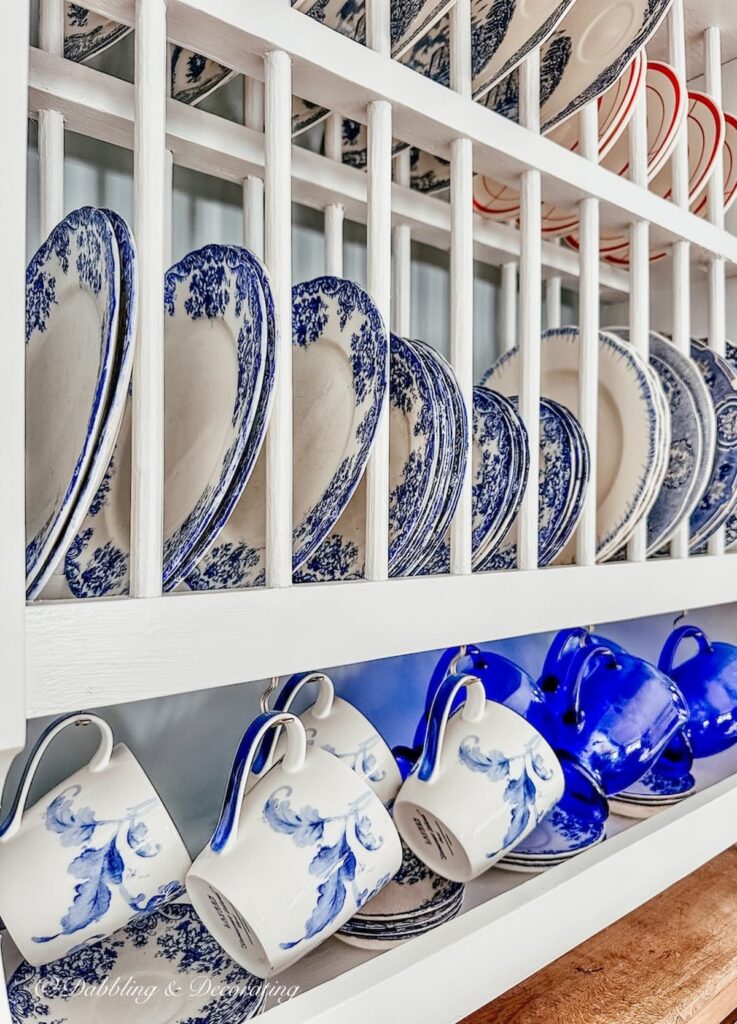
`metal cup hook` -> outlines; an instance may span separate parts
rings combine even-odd
[[[467,645],[461,645],[449,665],[447,675],[456,675],[458,671],[458,667],[460,663],[467,655]]]
[[[269,702],[270,695],[279,687],[279,676],[273,676],[271,681],[262,694],[260,700],[261,713],[266,713],[270,711]]]
[[[675,629],[679,623],[687,617],[689,613],[689,609],[684,609],[673,619],[672,629]]]

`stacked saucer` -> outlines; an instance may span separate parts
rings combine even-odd
[[[605,825],[609,812],[607,800],[597,783],[569,761],[561,760],[566,786],[563,798],[525,840],[497,864],[500,869],[523,873],[539,873],[566,862],[604,841],[606,832]]]
[[[425,933],[449,921],[459,913],[465,890],[464,884],[444,879],[422,863],[403,842],[403,860],[399,873],[348,922],[336,935],[350,945],[373,950],[388,949]]]

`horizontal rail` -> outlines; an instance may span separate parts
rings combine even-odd
[[[100,706],[200,690],[304,670],[308,667],[325,668],[466,643],[530,634],[591,622],[610,622],[737,601],[737,558],[727,556],[547,569],[539,571],[296,586],[286,591],[254,590],[171,595],[161,599],[71,601],[27,605],[27,715],[36,717],[86,706]]]
[[[258,78],[263,76],[259,58],[272,49],[286,50],[294,60],[294,93],[348,117],[365,122],[369,103],[383,98],[392,104],[394,136],[448,160],[453,139],[463,135],[473,141],[475,170],[513,185],[525,169],[539,170],[544,177],[543,199],[570,209],[588,195],[602,201],[602,228],[622,228],[632,221],[645,220],[651,223],[653,246],[684,238],[698,250],[737,263],[737,238],[685,210],[612,173],[494,113],[487,108],[351,40],[292,9],[258,0],[169,0],[168,31],[174,42],[193,48],[235,70]],[[119,18],[124,5],[121,0],[93,0],[92,8]]]
[[[133,147],[134,125],[133,86],[109,75],[32,48],[30,63],[29,109],[32,117],[49,105],[63,113],[67,129],[125,148]],[[167,144],[178,165],[238,184],[251,174],[264,172],[264,135],[210,113],[170,100],[167,111]],[[367,174],[297,146],[292,147],[294,201],[318,210],[338,201],[344,206],[346,217],[358,223],[366,223]],[[409,224],[416,240],[440,249],[450,249],[450,204],[399,185],[393,185],[392,206],[395,222]],[[494,223],[477,215],[474,219],[475,258],[494,266],[520,254],[520,232],[510,225]],[[579,256],[575,252],[548,242],[543,244],[543,269],[574,281],[579,275]],[[618,268],[602,265],[602,285],[613,292],[628,292],[629,276]]]

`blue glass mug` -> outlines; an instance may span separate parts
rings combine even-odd
[[[591,633],[582,627],[561,630],[553,640],[546,656],[538,687],[545,697],[549,717],[553,722],[568,706],[569,696],[563,684],[570,658],[578,649],[602,644],[619,657],[630,656],[628,651],[614,641]],[[693,763],[693,754],[686,728],[676,732],[652,767],[640,781],[646,782],[649,792],[667,795],[689,792],[693,785],[691,770]],[[546,735],[551,731],[542,720],[538,726]]]
[[[641,779],[658,759],[674,736],[687,722],[688,708],[678,688],[666,674],[639,658],[615,652],[604,644],[587,644],[577,648],[568,659],[561,685],[556,695],[561,711],[555,717],[549,716],[543,733],[556,751],[570,757],[598,781],[607,797],[621,792]]]
[[[737,742],[737,647],[726,643],[710,641],[703,631],[697,627],[686,625],[674,630],[665,642],[659,661],[659,669],[670,676],[684,696],[689,712],[689,718],[686,731],[695,757],[706,757],[721,752]],[[681,644],[688,639],[694,639],[698,647],[697,653],[675,667],[674,663]]]

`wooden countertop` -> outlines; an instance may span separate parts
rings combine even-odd
[[[731,848],[694,873],[464,1020],[463,1024],[737,1024],[737,926],[737,848]]]

